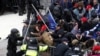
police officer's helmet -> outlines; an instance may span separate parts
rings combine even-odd
[[[12,29],[11,30],[11,34],[14,34],[19,33],[18,29],[14,28]]]
[[[36,38],[32,37],[29,39],[29,43],[32,44],[38,44],[38,42]]]

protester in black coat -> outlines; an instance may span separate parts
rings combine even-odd
[[[82,24],[81,28],[81,32],[83,32],[89,30],[90,29],[89,25],[90,26],[88,22],[87,22],[83,24]]]
[[[8,43],[7,47],[8,53],[7,51],[7,56],[16,56],[17,44],[17,40],[21,40],[24,39],[19,36],[19,31],[18,30],[14,28],[13,30],[12,28],[10,35],[6,38],[8,38]]]
[[[33,7],[32,5],[34,5],[34,6],[39,12],[39,9],[43,9],[43,6],[40,5],[39,0],[26,0],[27,12],[27,20],[30,20],[30,15],[33,14],[36,16],[36,12]]]
[[[26,6],[25,1],[27,0],[18,0],[18,4],[19,10],[19,15],[23,15],[26,11],[25,10],[25,4]]]
[[[69,32],[63,36],[66,37],[69,41],[70,44],[74,38],[75,40],[75,35],[74,35],[70,32]]]
[[[55,50],[54,56],[64,56],[65,52],[69,49],[68,42],[67,38],[63,38],[62,41],[62,43],[57,46]]]
[[[89,23],[87,18],[86,17],[82,17],[80,22],[78,22],[78,23],[81,33],[83,33],[83,32],[88,30],[92,28],[91,27],[90,23]]]
[[[63,37],[64,31],[64,29],[60,26],[62,25],[57,25],[56,29],[53,33],[52,35],[54,39],[55,45],[59,44],[60,42],[61,44],[61,38]]]
[[[70,10],[66,8],[65,8],[63,12],[62,18],[67,22],[70,22],[72,20],[72,16]]]
[[[6,9],[7,1],[8,0],[0,0],[0,15],[3,15]]]

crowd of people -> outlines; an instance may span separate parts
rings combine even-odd
[[[36,11],[32,8],[33,6],[31,5],[32,3],[27,4],[29,5],[28,11],[29,10],[27,17],[27,21],[26,19],[23,23],[24,23],[23,31],[22,29],[23,34],[22,34],[24,38],[24,44],[26,45],[22,45],[21,50],[22,48],[22,50],[16,53],[16,52],[15,48],[13,51],[10,50],[14,47],[10,48],[10,47],[8,49],[8,56],[15,56],[13,55],[12,55],[15,50],[16,55],[20,56],[24,54],[27,56],[35,56],[39,54],[41,50],[44,51],[48,50],[50,48],[54,50],[51,52],[51,56],[75,56],[73,55],[80,56],[100,56],[100,24],[99,20],[100,16],[100,0],[52,0],[51,6],[49,8],[54,19],[57,24],[56,27],[53,32],[49,32],[48,27],[49,29],[49,21],[47,15],[43,15],[39,14],[43,17],[43,19],[43,20],[40,20],[37,19],[41,17],[38,17]],[[30,14],[35,14],[35,17],[33,17],[37,20],[30,20]],[[9,41],[12,41],[13,43],[13,40],[9,40],[11,39],[8,36]],[[16,38],[16,40],[22,40],[20,37],[20,39]],[[41,42],[43,44],[41,48],[40,46]],[[10,44],[9,42],[8,42],[9,43],[8,46],[12,46]],[[37,11],[39,11],[37,5]],[[50,56],[45,54],[44,56]],[[44,20],[45,21],[45,25],[43,21]],[[35,40],[31,38],[36,38]],[[47,31],[46,33],[44,32]],[[50,47],[53,46],[52,48]],[[28,32],[27,30],[28,28]],[[13,46],[15,47],[15,45]],[[40,6],[39,7],[40,9]],[[14,39],[15,41],[15,38]],[[35,52],[36,51],[38,52]]]
[[[100,52],[99,47],[100,49],[99,42],[99,29],[100,25],[99,20],[100,16],[99,18],[100,14],[99,16],[100,11],[99,13],[100,7],[99,0],[79,0],[81,1],[76,0],[70,1],[72,0],[56,0],[56,2],[55,2],[51,5],[50,9],[54,17],[54,18],[58,24],[57,27],[58,28],[54,31],[52,35],[54,39],[54,42],[56,42],[57,46],[56,46],[54,55],[57,56],[66,56],[75,55],[84,56],[82,55],[86,56],[90,56],[94,55],[95,56],[95,55],[99,56],[100,55],[99,50]],[[85,51],[88,50],[87,53],[84,53],[84,51]],[[63,39],[63,41],[60,40]],[[65,39],[66,37],[66,41]],[[78,50],[77,48],[78,46]],[[59,44],[60,43],[62,44]]]
[[[7,12],[11,12],[15,13],[19,12],[19,15],[23,15],[25,12],[25,5],[26,7],[25,3],[26,5],[25,0],[0,0],[0,15],[3,15]]]
[[[6,12],[10,12],[17,13],[18,12],[20,16],[21,16],[27,12],[27,9],[29,14],[31,10],[30,5],[30,4],[35,3],[33,4],[37,7],[39,7],[40,3],[40,0],[32,0],[34,1],[30,0],[0,0],[0,15],[6,14],[4,13]]]

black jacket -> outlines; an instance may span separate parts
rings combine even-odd
[[[87,22],[82,24],[81,25],[81,32],[82,32],[86,31],[92,28],[89,27],[91,27],[89,23]]]
[[[64,44],[65,43],[62,43],[60,44],[56,47],[54,55],[57,56],[64,56],[64,53],[68,50],[69,46]]]
[[[8,41],[7,50],[17,50],[17,40],[22,40],[23,38],[22,37],[18,37],[13,35],[10,35],[6,38],[8,38]]]

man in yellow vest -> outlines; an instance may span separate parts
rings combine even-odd
[[[17,53],[17,56],[22,56],[25,52],[25,56],[38,56],[39,52],[46,51],[48,49],[48,45],[43,45],[39,46],[37,41],[36,38],[30,38],[27,44],[23,44],[21,47],[21,51]]]

